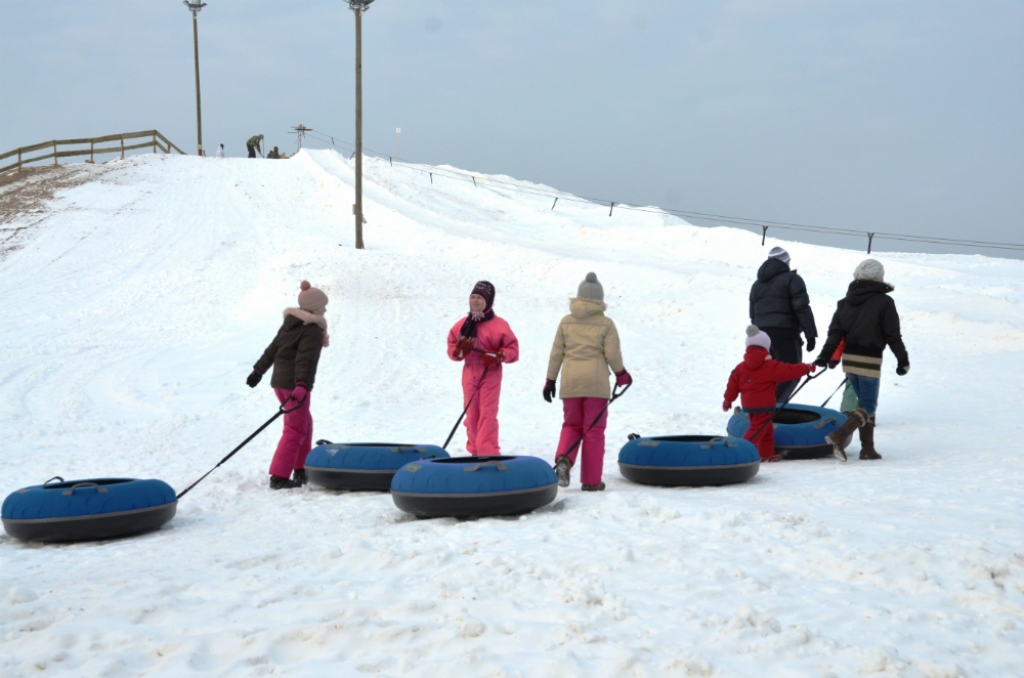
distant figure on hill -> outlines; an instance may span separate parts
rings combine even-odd
[[[262,152],[260,145],[264,137],[261,133],[252,137],[245,143],[248,151],[248,158],[255,158],[258,151],[262,157]]]
[[[837,307],[829,327],[827,339],[815,363],[822,366],[830,364],[830,359],[841,342],[845,342],[845,349],[841,357],[843,369],[858,398],[859,406],[854,408],[841,427],[825,438],[833,447],[836,457],[845,462],[847,458],[844,442],[854,429],[859,429],[861,444],[860,460],[877,460],[882,458],[874,446],[873,438],[883,353],[887,345],[897,358],[896,375],[905,376],[910,370],[909,357],[901,335],[900,320],[894,301],[889,295],[895,288],[884,281],[884,266],[876,260],[867,258],[857,266],[845,297],[837,302]]]
[[[751,323],[769,336],[771,340],[770,355],[782,363],[799,364],[802,360],[802,349],[801,330],[806,337],[808,353],[814,350],[817,331],[805,283],[795,270],[790,270],[790,254],[782,247],[772,247],[767,259],[758,270],[757,279],[752,286],[749,298],[749,313]],[[776,394],[776,402],[787,400],[797,385],[797,380],[778,383]]]
[[[216,153],[216,157],[219,158],[226,158],[225,153],[224,144],[219,144],[219,146]]]
[[[271,159],[280,159],[280,154],[278,149],[275,145],[271,151],[267,153],[266,158]]]

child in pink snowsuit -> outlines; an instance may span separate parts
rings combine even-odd
[[[464,397],[463,406],[468,407],[464,423],[467,433],[467,450],[474,456],[500,456],[498,414],[503,364],[517,362],[519,355],[518,341],[507,322],[494,314],[492,307],[495,295],[494,285],[486,281],[480,281],[474,287],[469,300],[470,308],[468,316],[455,323],[448,335],[448,356],[455,361],[464,361],[462,380]]]
[[[570,482],[570,471],[582,446],[582,490],[599,491],[606,489],[602,479],[607,417],[606,409],[594,426],[588,429],[608,403],[611,395],[608,379],[609,373],[614,373],[617,387],[628,385],[633,381],[623,365],[619,339],[614,321],[604,315],[603,288],[594,273],[588,273],[578,289],[578,296],[570,300],[570,314],[562,319],[554,339],[543,396],[550,404],[555,394],[556,379],[560,370],[563,378],[560,394],[563,404],[564,421],[555,457],[555,469],[560,487],[567,487]],[[575,444],[582,438],[582,444]]]
[[[326,294],[302,280],[298,297],[298,308],[287,308],[284,312],[284,320],[276,336],[256,363],[246,383],[254,389],[266,371],[273,367],[271,385],[284,410],[284,429],[270,467],[270,489],[285,489],[298,487],[306,482],[304,463],[311,448],[313,435],[313,422],[310,411],[310,399],[322,347],[330,345],[325,316],[328,299]]]

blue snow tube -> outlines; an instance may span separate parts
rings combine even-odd
[[[835,410],[807,405],[787,404],[784,408],[777,410],[773,416],[775,445],[775,452],[785,459],[809,459],[833,456],[831,445],[825,441],[825,436],[839,428],[847,416]],[[749,428],[749,415],[741,410],[736,410],[727,424],[727,430],[730,435],[741,438]]]
[[[389,491],[392,479],[398,469],[411,462],[435,458],[447,458],[451,456],[443,449],[434,445],[414,445],[391,443],[333,443],[321,439],[316,447],[310,452],[304,465],[309,482],[336,490],[369,491]]]
[[[28,541],[69,542],[108,539],[155,530],[173,518],[177,503],[175,492],[167,483],[156,479],[106,478],[65,481],[57,476],[41,485],[31,486],[15,491],[6,498],[2,506],[2,519],[5,530],[12,537]]]
[[[628,480],[641,484],[667,486],[690,486],[723,485],[745,482],[757,474],[760,466],[760,460],[756,446],[745,440],[733,437],[726,438],[702,435],[659,436],[634,438],[624,445],[619,454],[619,466],[622,476]]]
[[[397,508],[420,517],[467,517],[520,514],[532,511],[551,502],[557,496],[557,479],[551,465],[540,458],[529,456],[483,456],[425,460],[405,465],[395,475],[391,485],[391,493]]]

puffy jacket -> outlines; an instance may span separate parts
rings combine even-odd
[[[570,300],[570,313],[561,320],[552,347],[547,374],[548,379],[556,379],[561,369],[562,376],[559,397],[563,399],[569,398],[588,397],[610,399],[609,373],[622,371],[623,365],[619,336],[614,322],[603,314],[606,306],[603,302],[584,298],[575,298]]]
[[[769,258],[760,267],[757,274],[757,279],[751,288],[749,299],[749,312],[751,323],[761,329],[772,328],[793,330],[794,336],[798,336],[801,330],[808,339],[817,336],[817,332],[814,318],[805,284],[802,278],[785,263],[776,258]]]
[[[797,379],[809,373],[812,366],[803,363],[789,364],[772,359],[766,349],[758,346],[747,347],[743,361],[731,372],[723,399],[729,406],[740,395],[742,408],[774,408],[777,404],[775,399],[777,383]]]
[[[841,341],[845,341],[844,370],[852,356],[862,356],[880,359],[887,344],[897,358],[898,366],[909,365],[909,357],[901,336],[900,320],[894,301],[889,295],[895,288],[887,283],[869,280],[856,280],[850,283],[845,299],[837,301],[837,307],[829,327],[827,339],[819,356],[831,356]]]
[[[287,309],[284,320],[277,334],[253,368],[262,375],[273,366],[271,384],[272,388],[293,389],[298,382],[304,382],[309,390],[313,389],[320,354],[325,342],[325,331],[326,323],[321,316],[317,316],[293,309]],[[304,314],[306,319],[296,316],[294,311]]]
[[[505,320],[495,315],[491,319],[480,322],[476,324],[477,336],[473,348],[492,353],[502,350],[505,354],[504,364],[517,362],[519,355],[519,347],[518,340]],[[467,352],[463,358],[457,357],[456,347],[462,326],[465,321],[464,317],[456,322],[449,331],[447,342],[447,351],[449,358],[456,361],[464,360],[467,367],[483,365],[483,355],[478,351]],[[500,363],[490,369],[489,373],[497,373],[501,371]]]

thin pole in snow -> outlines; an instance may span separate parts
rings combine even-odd
[[[872,242],[873,238],[875,234],[876,233],[870,232],[868,232],[868,243],[867,254],[871,254]]]
[[[765,225],[762,225],[762,231],[763,229],[762,238],[762,246],[766,245],[765,244],[765,239],[767,231],[769,227]]]
[[[609,215],[607,216],[611,217],[614,206],[617,203],[613,202],[610,202],[610,206]]]
[[[557,203],[558,199],[556,196],[552,205],[551,210],[553,210]]]

